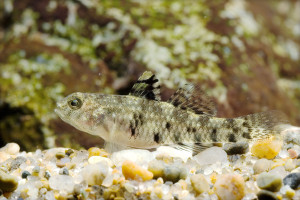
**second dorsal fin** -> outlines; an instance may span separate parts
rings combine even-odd
[[[158,82],[158,80],[153,73],[149,71],[145,71],[139,78],[132,88],[129,94],[130,95],[145,98],[150,100],[154,100],[158,101],[161,100],[160,93],[160,86]]]
[[[206,95],[198,86],[194,86],[193,84],[185,84],[183,88],[179,88],[171,97],[171,98],[167,101],[177,107],[181,108],[182,109],[187,110],[196,114],[204,114],[214,116],[216,115],[216,110],[215,105],[211,98]]]

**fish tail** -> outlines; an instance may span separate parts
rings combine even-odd
[[[272,136],[280,136],[280,132],[281,132],[285,124],[289,124],[289,120],[288,122],[286,115],[279,111],[267,111],[265,112],[257,113],[239,117],[239,119],[243,119],[243,121],[242,125],[244,130],[243,133],[243,137],[247,139],[254,140],[263,139],[268,138]]]

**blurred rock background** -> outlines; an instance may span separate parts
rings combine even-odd
[[[162,84],[162,98],[167,99],[175,89],[187,82],[199,84],[217,102],[219,117],[234,117],[274,109],[283,111],[294,125],[300,125],[300,2],[296,0],[286,1],[232,0],[210,1],[206,0],[192,1],[157,1],[63,0],[1,0],[0,5],[0,145],[13,141],[18,143],[23,150],[31,151],[37,148],[45,148],[60,146],[76,148],[102,145],[102,140],[79,131],[57,118],[53,111],[57,100],[75,91],[88,92],[97,92],[109,94],[127,94],[134,82],[143,71],[148,70],[156,73]]]

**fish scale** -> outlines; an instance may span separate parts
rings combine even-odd
[[[139,79],[133,87],[129,95],[109,95],[94,93],[74,93],[63,99],[57,103],[56,112],[62,120],[85,132],[101,137],[107,142],[126,147],[145,148],[154,148],[163,145],[169,145],[184,149],[191,149],[197,152],[209,147],[212,143],[221,142],[235,142],[245,140],[255,140],[269,137],[272,135],[279,135],[279,125],[288,123],[283,114],[277,111],[272,111],[253,114],[236,118],[219,118],[215,117],[216,111],[214,103],[199,87],[189,84],[184,87],[177,90],[167,102],[160,101],[160,86],[158,81],[151,72],[145,72]]]

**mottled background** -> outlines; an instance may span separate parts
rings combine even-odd
[[[103,144],[101,139],[80,132],[58,119],[53,110],[57,100],[74,91],[89,92],[98,92],[110,94],[127,94],[134,82],[143,71],[150,70],[157,74],[163,86],[162,95],[166,100],[177,87],[187,82],[199,84],[213,97],[218,107],[218,117],[234,117],[274,109],[284,111],[294,125],[300,125],[300,1],[291,1],[254,0],[248,1],[239,0],[159,1],[64,0],[0,0],[0,145],[13,141],[19,143],[23,150],[33,151],[37,148],[47,148],[57,146],[77,148]]]

